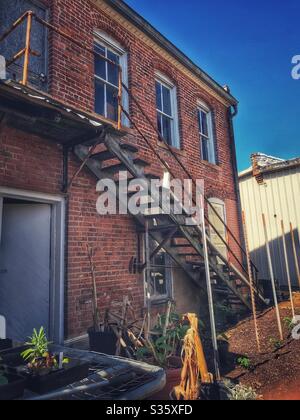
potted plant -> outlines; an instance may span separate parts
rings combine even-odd
[[[11,374],[4,371],[3,367],[0,366],[0,399],[1,401],[17,399],[23,396],[26,382],[24,378],[20,377],[21,376]]]
[[[22,370],[22,374],[24,374],[27,380],[26,387],[32,391],[39,394],[43,394],[63,387],[86,378],[89,374],[89,364],[75,359],[71,360],[63,357],[63,354],[57,355],[54,354],[49,351],[49,344],[43,327],[38,331],[34,329],[32,337],[30,337],[30,341],[26,343],[27,348],[21,354],[25,364]]]
[[[182,346],[183,340],[189,328],[189,326],[184,323],[179,315],[175,313],[171,313],[170,315],[159,315],[157,324],[155,326],[152,331],[151,336],[148,340],[143,340],[144,346],[137,350],[136,358],[159,366],[165,369],[166,373],[166,385],[164,389],[150,399],[155,400],[168,400],[173,388],[179,384],[181,379],[182,362],[181,357]]]
[[[99,308],[98,306],[97,287],[95,271],[95,266],[93,258],[94,256],[94,251],[92,247],[87,244],[86,249],[90,266],[91,275],[92,279],[92,304],[93,326],[88,329],[89,341],[89,346],[91,351],[102,353],[109,355],[116,355],[117,337],[113,330],[109,325],[107,318],[108,318],[108,314],[106,313],[104,324],[101,324],[101,320]]]

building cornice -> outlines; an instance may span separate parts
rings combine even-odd
[[[153,26],[137,13],[122,0],[89,0],[98,8],[109,15],[123,26],[131,33],[136,36],[174,66],[196,82],[201,88],[227,106],[235,106],[239,103],[233,96],[214,80],[205,72],[194,63],[181,51],[158,31]]]

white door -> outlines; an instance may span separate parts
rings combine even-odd
[[[33,328],[44,326],[46,331],[49,332],[50,294],[51,232],[51,205],[34,203],[25,204],[21,201],[7,201],[3,200],[2,227],[0,249],[0,314],[6,318],[7,337],[20,342],[25,341],[32,332]]]
[[[214,208],[220,217],[221,221],[210,206],[208,211],[209,217],[210,222],[216,229],[219,234],[224,240],[227,244],[227,233],[225,223],[226,225],[226,211],[224,202],[218,199],[210,199],[209,201]],[[210,237],[212,242],[221,254],[223,256],[227,259],[228,257],[227,247],[212,227],[210,227]],[[221,262],[220,258],[219,260],[220,264]]]

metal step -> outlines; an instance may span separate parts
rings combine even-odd
[[[114,174],[121,171],[126,171],[128,170],[126,165],[125,164],[120,162],[120,163],[105,167],[104,169],[103,167],[103,171],[108,172],[112,174]],[[144,168],[150,165],[149,164],[149,163],[139,158],[137,158],[133,160],[134,165],[140,168]]]
[[[114,154],[107,150],[101,152],[93,154],[91,157],[93,159],[95,159],[99,161],[105,161],[115,159],[117,158],[114,155]]]
[[[139,149],[137,147],[127,143],[120,143],[120,145],[121,149],[127,152],[129,152],[133,154],[136,153],[138,153]]]
[[[192,248],[191,244],[188,243],[184,244],[173,243],[175,242],[171,243],[171,246],[175,248]]]

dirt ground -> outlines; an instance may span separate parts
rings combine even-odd
[[[264,312],[260,317],[258,321],[262,352],[259,354],[256,342],[253,319],[248,319],[240,323],[233,329],[229,330],[226,334],[229,340],[229,349],[233,363],[230,369],[229,365],[226,373],[226,377],[233,380],[237,380],[241,383],[253,387],[264,400],[300,400],[300,341],[294,340],[291,335],[291,330],[288,326],[288,321],[286,318],[292,319],[292,314],[290,302],[284,302],[280,304],[280,312],[284,333],[284,343],[280,342],[275,310],[273,309]],[[239,366],[234,366],[240,356],[250,358],[251,368],[248,370]],[[294,302],[296,310],[296,315],[300,315],[300,292],[294,295]]]

